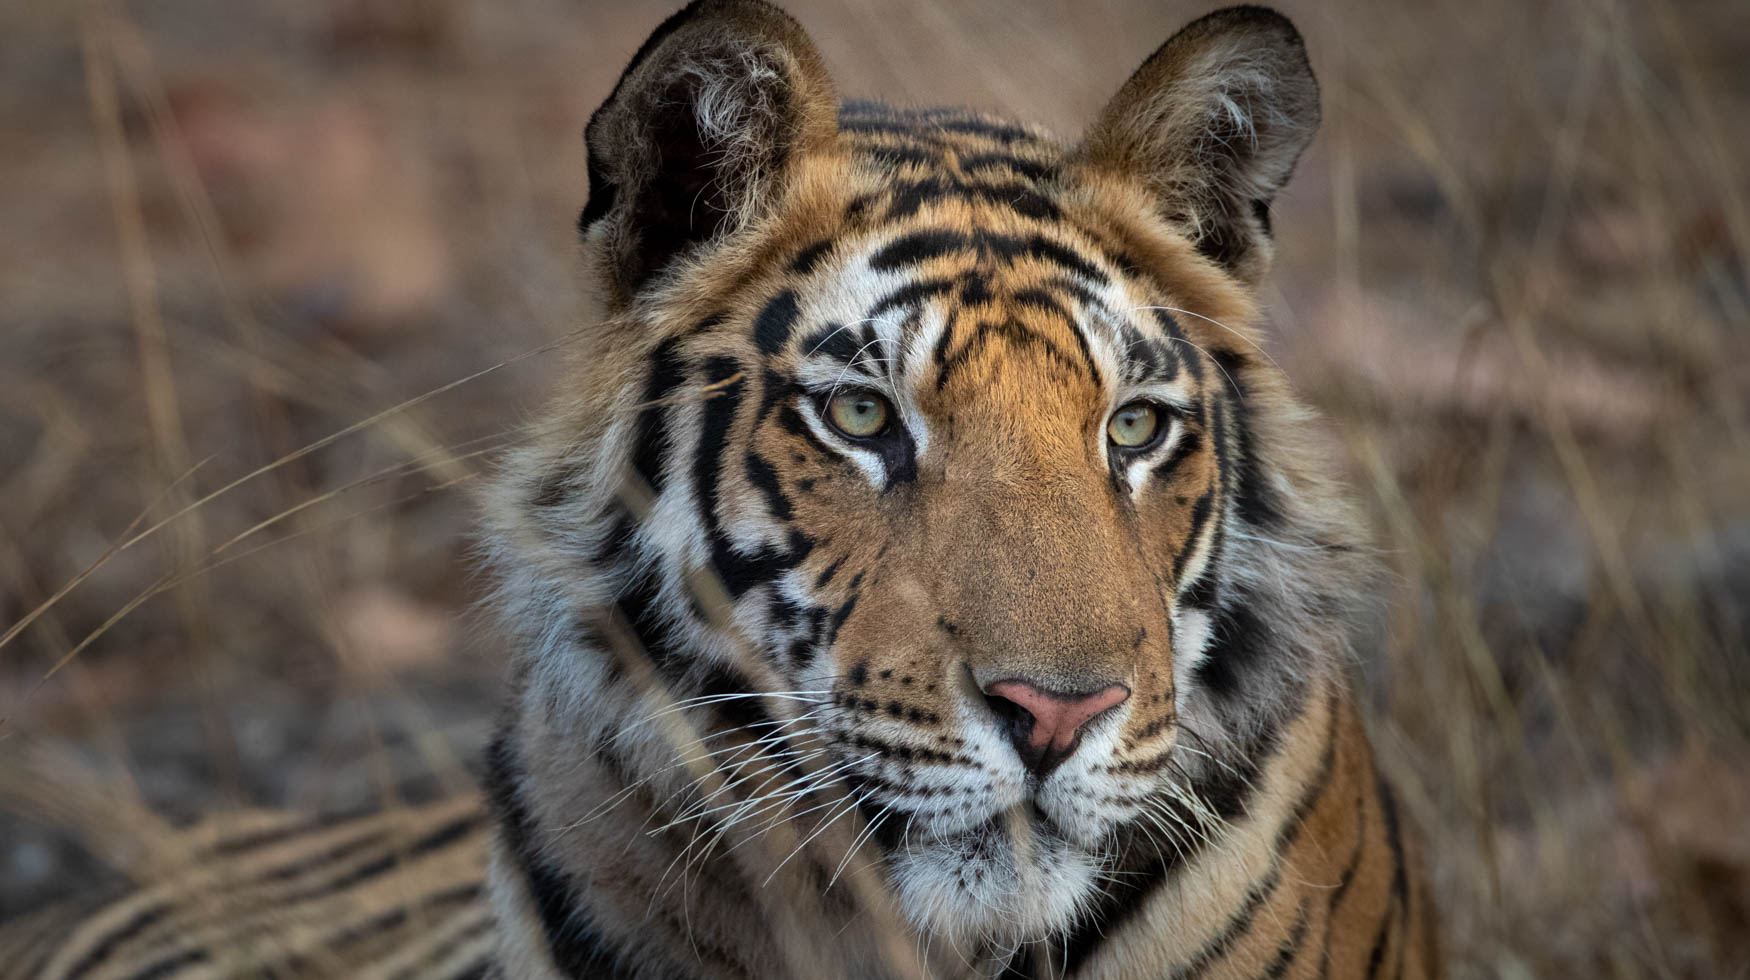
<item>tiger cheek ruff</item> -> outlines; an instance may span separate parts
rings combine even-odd
[[[1438,943],[1413,835],[1378,772],[1344,671],[1375,594],[1375,567],[1350,496],[1306,437],[1312,420],[1258,342],[1255,293],[1271,263],[1269,206],[1318,128],[1318,90],[1298,33],[1264,7],[1230,7],[1191,23],[1150,56],[1073,143],[988,114],[841,101],[816,50],[794,19],[756,0],[701,0],[660,24],[587,126],[589,198],[579,224],[607,314],[580,342],[566,382],[491,492],[485,526],[499,612],[517,647],[511,704],[488,758],[494,837],[490,885],[504,977],[1434,977]]]

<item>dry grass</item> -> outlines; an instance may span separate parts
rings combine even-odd
[[[340,809],[464,788],[490,719],[502,650],[471,620],[467,488],[555,379],[548,353],[588,319],[570,222],[585,195],[580,125],[662,9],[630,2],[338,0],[220,5],[161,1],[0,6],[9,52],[0,73],[0,638],[0,917],[135,867],[156,823],[241,804]],[[1285,5],[1306,32],[1325,95],[1327,126],[1279,208],[1273,352],[1333,423],[1330,443],[1373,508],[1396,574],[1387,624],[1368,663],[1380,749],[1429,839],[1457,976],[1750,977],[1750,167],[1750,22],[1733,2],[1345,2]],[[1001,106],[1072,132],[1145,54],[1199,8],[1137,2],[893,4],[864,0],[799,9],[848,93]],[[102,812],[63,805],[78,786],[114,803]],[[30,782],[24,760],[56,757],[58,778]]]

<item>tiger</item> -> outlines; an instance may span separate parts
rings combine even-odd
[[[695,0],[657,27],[586,125],[588,200],[577,224],[603,316],[570,338],[561,388],[483,496],[480,549],[511,660],[505,711],[483,759],[483,795],[350,820],[265,816],[180,838],[192,872],[89,907],[54,907],[0,930],[0,975],[65,978],[259,975],[412,978],[1171,978],[1442,977],[1439,931],[1417,834],[1375,762],[1351,676],[1375,618],[1381,576],[1361,512],[1263,340],[1258,295],[1272,263],[1271,208],[1319,126],[1319,91],[1299,32],[1267,7],[1227,7],[1189,23],[1147,58],[1073,144],[1000,114],[842,100],[802,26],[764,0]]]
[[[996,114],[840,100],[819,53],[795,19],[761,0],[697,0],[656,27],[587,125],[589,200],[578,222],[606,315],[579,338],[554,403],[505,466],[486,507],[484,540],[501,617],[515,650],[509,711],[488,752],[486,789],[497,822],[489,878],[507,977],[1439,977],[1437,932],[1414,836],[1373,759],[1348,676],[1379,590],[1362,518],[1254,326],[1272,253],[1270,207],[1318,128],[1320,96],[1300,35],[1285,17],[1261,6],[1228,7],[1190,23],[1145,60],[1073,145]]]

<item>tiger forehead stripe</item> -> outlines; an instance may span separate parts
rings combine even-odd
[[[905,234],[879,249],[869,259],[869,268],[879,271],[889,271],[923,263],[935,258],[970,251],[982,259],[1011,263],[1021,258],[1035,259],[1059,266],[1097,285],[1107,284],[1109,278],[1086,258],[1070,247],[1040,234],[1022,237],[980,230],[968,234],[943,229],[926,229]]]
[[[1124,291],[1088,259],[1041,241],[1026,243],[1014,236],[923,229],[874,245],[866,264],[888,270],[909,268],[895,257],[902,251],[921,262],[939,256],[1040,255],[1059,269],[1044,279],[1024,278],[1017,287],[1005,289],[976,265],[911,281],[884,294],[859,317],[825,320],[801,335],[797,352],[801,357],[824,357],[843,365],[875,369],[881,378],[894,379],[905,342],[927,324],[941,328],[934,342],[934,362],[953,371],[983,339],[998,336],[1045,351],[1055,361],[1088,376],[1098,388],[1106,383],[1100,360],[1110,357],[1119,379],[1130,386],[1168,382],[1177,376],[1182,358],[1199,356],[1168,312],[1145,304],[1130,311],[1144,316],[1147,332],[1131,317],[1117,312],[1127,305]],[[1059,323],[1074,341],[1074,355],[1050,337],[1015,319],[970,316],[963,331],[959,311],[950,308],[945,319],[927,320],[919,314],[929,301],[952,296],[960,307],[977,307],[1005,298],[1010,312],[1029,311]],[[795,291],[785,289],[768,301],[754,319],[755,343],[767,357],[785,348],[799,316]],[[1091,336],[1103,335],[1110,351],[1097,352]],[[947,373],[937,376],[938,390],[947,383]]]

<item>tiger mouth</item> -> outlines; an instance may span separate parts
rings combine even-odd
[[[1040,804],[1036,790],[1032,791],[1019,803],[1011,807],[994,809],[985,819],[975,824],[939,831],[904,818],[903,814],[874,799],[861,800],[857,806],[866,827],[872,827],[871,838],[887,853],[909,845],[926,844],[967,849],[977,856],[991,846],[1001,843],[1022,852],[1033,846],[1070,846],[1085,850]]]

